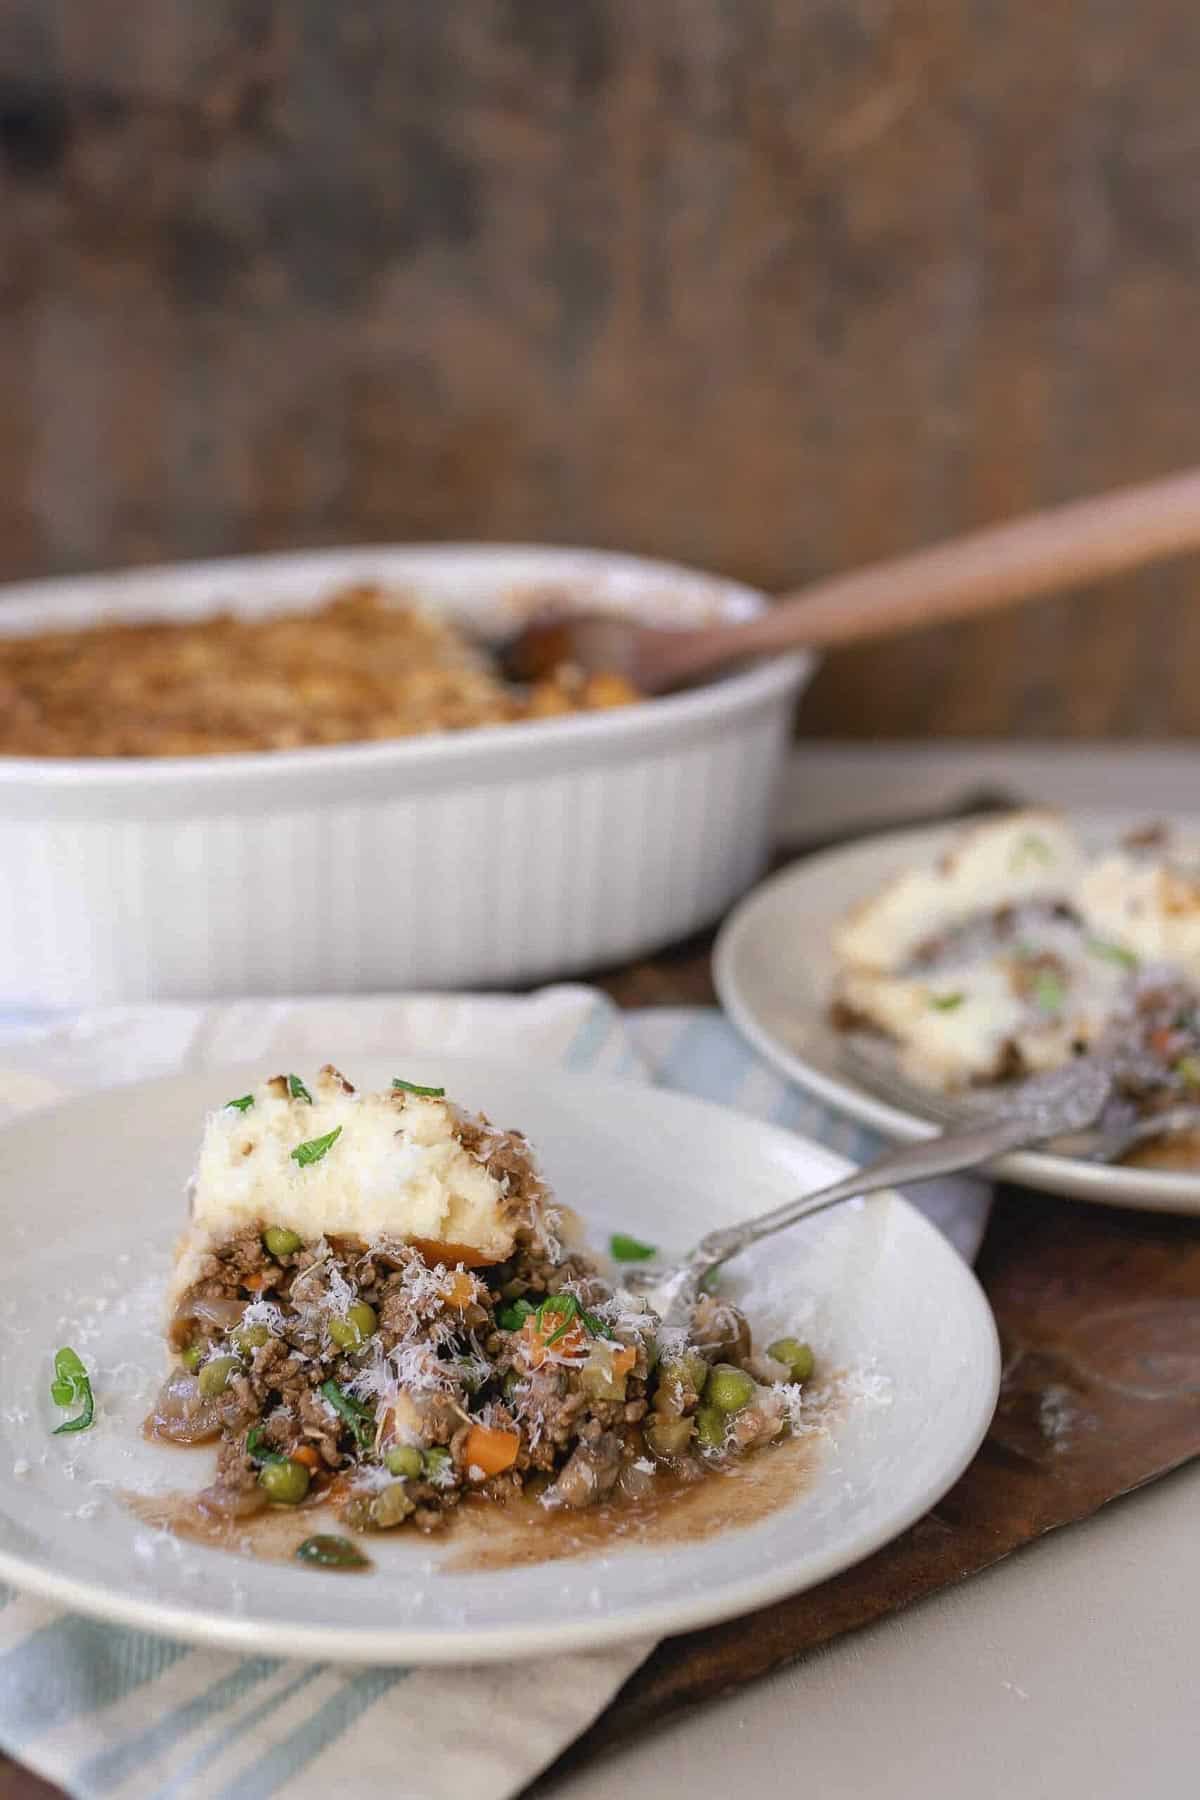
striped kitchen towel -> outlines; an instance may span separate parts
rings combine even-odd
[[[73,1794],[125,1800],[319,1800],[345,1791],[384,1792],[401,1800],[436,1800],[465,1792],[489,1800],[517,1793],[592,1721],[653,1647],[645,1641],[539,1663],[455,1671],[341,1667],[211,1651],[75,1615],[0,1585],[0,1747]],[[817,1139],[859,1162],[878,1148],[872,1138],[784,1082],[750,1051],[717,1011],[660,1009],[622,1015],[594,990],[565,985],[524,998],[456,995],[243,1002],[120,1008],[72,1017],[0,1016],[0,1118],[88,1088],[251,1060],[299,1062],[411,1049],[488,1053],[653,1082],[732,1105]],[[974,1254],[986,1219],[987,1187],[959,1180],[921,1189],[914,1195],[968,1257]]]

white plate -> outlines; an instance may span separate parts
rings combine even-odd
[[[736,908],[720,932],[713,955],[714,979],[720,1000],[735,1025],[757,1049],[796,1083],[892,1140],[907,1142],[935,1135],[939,1127],[878,1097],[846,1070],[838,1032],[829,1023],[828,1008],[835,970],[830,934],[838,918],[905,867],[933,860],[962,829],[957,825],[886,834],[808,859],[767,879]],[[995,1168],[1010,1179],[1041,1190],[1098,1202],[1154,1210],[1200,1213],[1200,1174],[1107,1166],[1027,1151],[1003,1159]],[[1111,843],[1136,820],[1129,817],[1086,815],[1075,820],[1088,844]]]
[[[868,1554],[931,1507],[967,1465],[987,1428],[998,1392],[998,1347],[990,1311],[974,1277],[936,1230],[898,1196],[849,1205],[767,1244],[728,1283],[735,1296],[748,1281],[763,1293],[751,1316],[770,1333],[791,1325],[812,1339],[823,1367],[854,1371],[850,1395],[794,1497],[763,1521],[698,1544],[613,1546],[603,1554],[504,1572],[450,1573],[430,1540],[372,1540],[373,1573],[352,1579],[243,1557],[148,1532],[116,1497],[113,1488],[200,1488],[212,1454],[146,1444],[138,1428],[163,1367],[156,1313],[202,1112],[248,1086],[254,1072],[243,1069],[114,1089],[18,1120],[0,1131],[0,1213],[6,1249],[0,1295],[0,1576],[69,1606],[128,1624],[246,1651],[374,1663],[479,1661],[573,1649],[694,1627],[755,1607],[824,1579]],[[680,1249],[705,1230],[822,1183],[846,1168],[838,1158],[785,1132],[693,1099],[591,1078],[443,1057],[421,1060],[422,1076],[533,1137],[555,1190],[594,1223],[596,1243],[620,1227]],[[95,1367],[99,1423],[79,1436],[50,1436],[60,1416],[47,1395],[52,1353],[71,1342]],[[356,1080],[383,1085],[392,1069],[362,1058],[345,1064]]]

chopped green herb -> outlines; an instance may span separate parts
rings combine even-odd
[[[336,1382],[331,1379],[321,1384],[321,1393],[353,1434],[360,1447],[369,1447],[374,1443],[375,1423],[373,1416],[369,1410],[341,1389]]]
[[[55,1375],[51,1385],[51,1393],[55,1404],[65,1408],[77,1403],[81,1396],[82,1386],[88,1379],[86,1369],[76,1352],[69,1348],[65,1347],[57,1352],[55,1359]]]
[[[1137,968],[1138,958],[1122,946],[1112,942],[1089,937],[1085,945],[1091,954],[1130,969]]]
[[[339,1125],[323,1136],[301,1143],[292,1150],[291,1159],[295,1161],[302,1167],[307,1167],[321,1160],[340,1136],[343,1128]]]
[[[578,1316],[580,1309],[577,1297],[571,1294],[549,1295],[541,1302],[536,1311],[538,1333],[545,1333],[548,1315],[561,1320],[561,1324],[544,1341],[547,1348],[565,1335],[574,1319]]]
[[[525,1319],[533,1313],[535,1309],[527,1299],[520,1298],[515,1301],[502,1307],[497,1314],[497,1322],[502,1329],[509,1331],[521,1330]]]
[[[254,1105],[254,1094],[247,1094],[224,1103],[226,1109],[235,1109],[241,1113],[245,1112]]]
[[[318,1567],[342,1570],[360,1570],[370,1567],[370,1561],[351,1540],[334,1534],[317,1534],[304,1540],[295,1551],[295,1559]]]
[[[1044,969],[1037,972],[1034,984],[1033,997],[1037,1006],[1043,1011],[1054,1012],[1061,1010],[1066,998],[1066,988],[1061,978],[1051,970]]]
[[[1027,834],[1014,846],[1010,859],[1011,868],[1018,870],[1031,862],[1045,866],[1053,862],[1054,858],[1052,850],[1042,837],[1032,834]]]
[[[1186,1082],[1191,1086],[1200,1087],[1200,1057],[1189,1055],[1180,1059],[1175,1066],[1175,1072]]]
[[[966,997],[963,992],[952,992],[942,995],[931,995],[931,1005],[938,1011],[947,1012],[955,1010],[964,1003]]]
[[[83,1431],[92,1425],[94,1417],[94,1399],[89,1376],[81,1359],[73,1349],[65,1346],[56,1353],[54,1361],[54,1378],[51,1384],[51,1395],[55,1404],[64,1409],[78,1405],[82,1409],[77,1416],[64,1422],[55,1428],[54,1435]]]
[[[255,1426],[247,1435],[245,1449],[248,1456],[260,1465],[272,1462],[278,1463],[287,1461],[287,1457],[263,1446],[264,1433],[262,1426]]]
[[[289,1094],[292,1099],[299,1099],[311,1104],[313,1103],[311,1094],[298,1075],[294,1074],[289,1074],[286,1079]]]
[[[569,1292],[546,1296],[537,1309],[537,1323],[539,1334],[544,1333],[547,1315],[561,1319],[561,1323],[544,1342],[547,1349],[566,1334],[575,1319],[593,1336],[611,1338],[615,1335],[601,1320],[581,1307],[577,1297]]]
[[[614,1260],[621,1262],[630,1262],[651,1260],[658,1252],[657,1247],[643,1242],[627,1234],[615,1233],[610,1237],[609,1246],[610,1254]]]
[[[392,1090],[401,1091],[423,1097],[432,1097],[439,1098],[444,1097],[446,1090],[444,1086],[425,1086],[413,1083],[400,1078],[392,1078]]]
[[[1036,837],[1033,832],[1025,832],[1025,836],[1013,845],[1013,852],[1009,858],[1009,866],[1014,869],[1024,869],[1027,862],[1040,862],[1045,869],[1045,863],[1054,861],[1054,853],[1043,837]]]

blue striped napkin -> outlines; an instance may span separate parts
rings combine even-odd
[[[322,1800],[350,1789],[428,1800],[470,1792],[478,1800],[500,1800],[519,1791],[589,1724],[654,1646],[646,1641],[534,1664],[454,1671],[342,1667],[210,1651],[71,1614],[0,1584],[0,1746],[74,1795],[129,1800]],[[0,1118],[87,1088],[266,1057],[325,1059],[333,1045],[344,1059],[405,1047],[510,1056],[654,1082],[731,1105],[819,1140],[858,1162],[878,1150],[872,1137],[790,1086],[751,1052],[718,1012],[704,1009],[657,1009],[622,1015],[601,994],[565,985],[530,996],[408,996],[119,1008],[78,1016],[0,1015]],[[970,1257],[986,1221],[987,1187],[962,1181],[923,1188],[914,1196]]]

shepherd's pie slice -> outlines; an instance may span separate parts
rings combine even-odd
[[[922,951],[980,916],[1033,903],[1051,904],[1068,899],[1077,881],[1081,863],[1081,850],[1073,831],[1054,813],[1030,810],[968,828],[934,864],[907,869],[850,912],[834,933],[834,951],[841,966],[859,971],[894,972],[904,969]]]
[[[195,1280],[206,1254],[224,1242],[269,1223],[308,1242],[347,1236],[370,1243],[383,1238],[441,1248],[448,1260],[482,1265],[502,1262],[512,1251],[521,1213],[505,1182],[463,1144],[461,1116],[437,1091],[424,1094],[400,1087],[384,1093],[359,1093],[328,1065],[309,1089],[295,1076],[277,1076],[208,1117],[191,1188],[189,1224],[178,1248],[170,1295],[171,1301]]]

